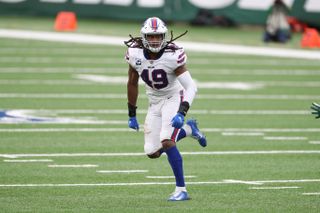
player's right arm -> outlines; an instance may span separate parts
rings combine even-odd
[[[127,89],[128,109],[129,120],[128,123],[129,127],[136,130],[139,130],[139,126],[138,122],[136,118],[136,106],[138,95],[138,87],[139,75],[137,71],[130,65],[129,64],[128,76]]]
[[[138,85],[139,75],[137,71],[130,65],[129,64],[128,76],[127,89],[127,93],[128,103],[134,106],[136,106],[138,95]]]

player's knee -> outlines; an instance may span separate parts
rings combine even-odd
[[[163,141],[162,142],[162,146],[164,150],[167,150],[174,146],[175,146],[175,142],[171,140],[165,140]]]
[[[160,151],[158,151],[152,154],[148,154],[147,156],[152,159],[159,158],[161,156]]]

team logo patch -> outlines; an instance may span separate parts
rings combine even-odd
[[[142,62],[141,63],[141,59],[137,59],[136,61],[136,65],[139,66],[140,66]]]

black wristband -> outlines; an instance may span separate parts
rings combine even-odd
[[[185,116],[186,116],[188,109],[189,111],[190,106],[188,102],[187,101],[183,101],[182,103],[181,101],[179,108],[178,113],[180,113],[184,115]]]
[[[136,115],[136,111],[137,107],[129,103],[128,104],[128,113],[129,117],[135,117]]]

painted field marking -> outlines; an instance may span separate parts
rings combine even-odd
[[[116,93],[112,94],[92,93],[94,94],[74,93],[50,93],[46,94],[42,93],[0,93],[0,98],[42,98],[47,99],[51,98],[64,99],[121,99],[126,98],[126,94],[121,93],[117,94]],[[196,99],[208,99],[227,100],[234,99],[265,100],[315,100],[320,99],[320,96],[314,95],[285,95],[287,94],[279,95],[244,95],[236,94],[232,95],[232,94],[228,95],[222,94],[199,94]],[[141,94],[141,97],[139,94],[139,98],[147,99],[147,95]]]
[[[310,192],[308,193],[302,193],[302,195],[320,195],[320,192]]]
[[[299,141],[304,140],[308,140],[308,138],[306,137],[265,137],[262,139],[267,140],[273,140],[288,141],[297,140]]]
[[[200,110],[194,109],[193,111],[192,109],[192,114],[201,114],[205,115],[209,114],[220,115],[310,115],[310,111],[306,110]],[[68,114],[117,114],[123,114],[127,113],[127,110],[117,109],[58,109],[60,110],[52,109],[16,109],[12,110],[7,110],[5,111],[13,112],[17,111],[26,114],[31,114],[35,113],[40,114],[38,113],[45,114],[55,114],[59,113]],[[139,112],[142,113],[146,114],[147,113],[147,109],[139,109]]]
[[[67,67],[62,68],[48,67],[0,67],[0,73],[24,73],[22,74],[31,73],[38,73],[42,74],[47,73],[86,73],[103,74],[116,73],[123,74],[123,71],[127,69],[127,67],[121,68],[111,68],[83,67],[79,68]],[[231,75],[233,76],[236,75],[250,75],[250,76],[254,75],[258,76],[262,75],[267,76],[265,75],[278,76],[288,76],[286,75],[295,76],[316,76],[320,75],[319,70],[278,70],[280,69],[273,70],[269,69],[265,70],[261,69],[253,69],[249,71],[247,69],[243,70],[239,69],[240,68],[234,69],[215,69],[209,68],[211,69],[204,69],[198,70],[196,69],[192,70],[193,73],[202,74]],[[274,84],[278,85],[285,84],[299,85],[295,82],[284,81],[278,82],[273,82],[271,81],[267,84]],[[316,81],[312,81],[311,84],[318,85],[320,83]],[[299,82],[307,86],[308,82]]]
[[[241,184],[256,185],[262,185],[263,183],[255,181],[246,181],[240,180],[226,179],[227,180],[222,180],[226,183],[237,183]]]
[[[256,190],[271,190],[286,189],[298,189],[302,187],[294,186],[279,186],[277,187],[249,187],[249,189]]]
[[[53,162],[53,160],[49,159],[30,159],[26,160],[14,159],[7,159],[3,160],[4,162],[17,163],[27,163],[31,162],[29,163],[36,162]]]
[[[146,173],[150,171],[147,170],[99,170],[95,172],[99,173]]]
[[[222,132],[221,134],[224,136],[264,136],[264,133],[260,132]]]
[[[0,84],[13,85],[91,85],[95,83],[89,81],[75,80],[30,80],[32,79],[24,80],[11,80],[1,79],[0,82]],[[96,83],[95,85],[97,85]]]
[[[70,56],[71,55],[85,55],[83,56],[92,55],[111,56],[115,56],[120,55],[123,53],[114,51],[110,52],[104,49],[100,49],[94,48],[94,49],[83,47],[85,48],[77,47],[67,48],[62,46],[60,47],[50,47],[37,45],[37,47],[32,47],[28,48],[24,47],[16,47],[12,46],[8,47],[2,47],[0,50],[0,54],[8,55],[10,54],[15,55],[19,53],[35,54],[37,55],[52,54],[56,56],[66,55]]]
[[[74,165],[57,165],[53,164],[55,165],[48,165],[48,167],[53,168],[91,168],[98,167],[98,165],[88,164],[84,164],[80,165],[82,164]]]
[[[49,153],[43,154],[33,154],[29,153],[31,154],[0,154],[0,157],[7,158],[12,158],[35,157],[91,157],[95,156],[106,157],[124,157],[124,156],[128,157],[141,156],[145,157],[147,155],[144,153],[55,153],[47,154]],[[205,152],[181,152],[182,155],[249,155],[272,154],[270,155],[277,154],[320,154],[320,150],[267,150],[269,151],[263,150],[259,150],[255,151],[215,151],[209,152],[211,151]]]
[[[136,186],[157,185],[171,185],[176,183],[174,182],[138,182],[136,183],[81,183],[55,184],[51,183],[43,184],[0,184],[0,187],[84,187],[82,186],[87,187],[92,186],[90,187],[103,186]],[[254,183],[261,183],[272,182],[277,183],[277,182],[281,183],[286,182],[294,183],[299,182],[299,183],[304,182],[312,183],[313,182],[320,182],[320,179],[306,179],[302,180],[279,180],[259,181],[260,180],[252,181],[243,181],[239,180],[238,182],[214,181],[198,182],[186,182],[186,184],[191,185],[213,185],[234,184],[243,184],[243,183],[247,184],[251,182]]]
[[[320,144],[320,141],[309,141],[310,144]]]
[[[173,179],[176,177],[174,176],[146,176],[146,178],[151,179]],[[198,176],[185,175],[184,178],[195,178]]]
[[[68,57],[64,58],[48,57],[42,57],[36,56],[38,57],[1,57],[0,59],[0,63],[20,63],[41,64],[52,64],[56,63],[71,64],[119,64],[119,62],[123,58],[119,57],[115,58],[97,57],[85,58],[81,57],[81,59],[78,57]]]
[[[50,67],[40,67],[42,68],[36,67],[0,67],[0,73],[38,73],[42,74],[47,73],[88,73],[86,72],[95,73],[123,73],[124,68],[106,68],[86,67],[77,68],[71,67],[58,68]]]
[[[216,53],[230,54],[251,55],[271,56],[276,57],[293,58],[316,59],[320,59],[320,55],[318,52],[303,50],[286,49],[282,48],[260,47],[249,46],[235,45],[221,44],[198,42],[186,42],[180,41],[179,44],[189,51],[201,52]],[[47,32],[39,31],[16,30],[10,29],[0,29],[0,37],[8,38],[26,39],[39,40],[61,42],[81,43],[98,44],[104,45],[123,46],[123,42],[129,38],[123,37],[108,36],[104,36],[76,33],[78,34],[70,33]]]
[[[214,88],[227,89],[248,90],[249,90],[261,88],[264,86],[260,83],[246,82],[200,82],[195,79],[194,79],[196,82],[198,87],[201,88]],[[103,75],[83,74],[77,74],[72,76],[74,77],[74,78],[82,80],[86,80],[90,82],[102,83],[119,84],[126,84],[128,77],[126,76],[109,76]],[[141,81],[138,83],[143,84]]]
[[[0,128],[0,132],[131,132],[136,131],[128,128],[16,128],[12,129],[8,128]],[[269,132],[278,133],[292,133],[297,132],[301,133],[312,132],[320,132],[319,128],[294,129],[276,129],[278,128],[270,129],[253,129],[247,128],[249,129],[229,128],[224,129],[220,128],[202,128],[203,133],[204,132],[219,132],[217,133],[226,132],[261,132],[265,133]]]

